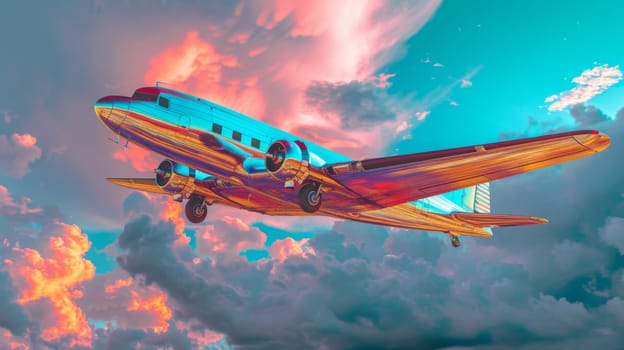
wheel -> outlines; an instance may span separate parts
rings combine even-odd
[[[193,197],[186,202],[185,208],[185,213],[188,220],[193,223],[200,223],[206,218],[207,214],[207,206],[203,198]]]
[[[453,247],[457,248],[461,246],[461,242],[459,236],[453,234],[449,234],[450,238],[451,238],[451,242]]]
[[[311,184],[307,184],[300,189],[299,193],[300,205],[302,209],[306,212],[311,213],[318,211],[321,205],[321,194],[317,192],[317,186]]]

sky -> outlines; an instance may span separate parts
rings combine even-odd
[[[6,3],[0,13],[0,78],[0,349],[503,349],[617,348],[624,340],[624,141],[623,28],[620,24],[624,5],[616,1],[551,0],[471,1],[450,0],[293,2],[280,0],[215,2],[185,1],[68,1],[52,4],[30,1]],[[322,218],[273,217],[212,205],[206,222],[195,226],[185,221],[179,204],[164,196],[129,191],[105,182],[106,177],[150,177],[161,157],[131,144],[126,148],[111,141],[112,135],[97,121],[92,104],[104,95],[130,95],[136,88],[164,81],[179,89],[237,110],[358,159],[384,155],[413,153],[581,129],[596,129],[611,136],[611,148],[595,156],[492,183],[492,212],[547,217],[550,224],[530,227],[495,229],[493,239],[464,238],[461,249],[453,249],[445,235]]]

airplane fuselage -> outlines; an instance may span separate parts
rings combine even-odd
[[[152,184],[120,179],[111,181],[126,187],[151,190],[172,195],[179,200],[187,198],[208,204],[217,203],[272,215],[323,215],[397,227],[446,232],[455,235],[491,236],[491,231],[478,223],[485,217],[472,216],[468,213],[489,213],[489,187],[468,186],[448,193],[441,187],[423,188],[422,195],[402,204],[400,194],[388,199],[372,200],[337,180],[341,175],[369,171],[373,177],[376,168],[412,162],[413,156],[357,161],[225,107],[191,95],[158,86],[137,89],[132,97],[108,96],[96,101],[95,112],[101,122],[119,137],[161,155],[166,158],[156,171],[157,188]],[[461,166],[460,158],[473,151],[485,164],[497,162],[496,145],[485,145],[494,151],[479,153],[486,149],[482,146],[430,153],[414,158],[419,161],[450,155],[459,159],[450,164]],[[571,145],[563,146],[545,136],[543,140],[531,141],[540,147],[558,147],[567,152],[588,152],[573,141]],[[398,186],[409,187],[409,183],[396,183],[403,180],[385,180],[382,175],[373,193],[383,193],[385,187],[389,192]],[[609,142],[598,138],[603,136],[579,132],[579,136],[591,141]],[[533,218],[524,223],[517,216],[505,219],[522,224],[543,222]],[[427,191],[436,191],[437,195],[427,196]],[[513,149],[515,144],[505,144],[506,148]],[[570,157],[558,151],[564,160]],[[476,185],[485,181],[480,180],[471,182]]]

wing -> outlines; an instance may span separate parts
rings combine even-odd
[[[587,130],[570,132],[489,144],[438,151],[379,158],[334,164],[325,168],[328,175],[368,201],[381,207],[387,207],[511,176],[591,155],[606,149],[610,143],[609,137],[596,131]]]
[[[148,192],[162,194],[169,194],[157,185],[154,178],[107,178],[106,180],[114,184],[135,190]]]
[[[173,194],[163,190],[156,183],[154,178],[107,178],[106,180],[114,184],[135,190],[168,195],[173,195]],[[216,193],[207,187],[201,186],[197,186],[193,193],[200,195],[205,198],[209,202],[232,206],[236,206],[236,203]]]

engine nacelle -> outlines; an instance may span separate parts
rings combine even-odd
[[[194,191],[196,186],[196,181],[205,182],[203,181],[214,179],[214,177],[181,164],[166,159],[160,163],[156,171],[156,184],[166,192],[177,194],[179,193],[191,195]]]
[[[275,176],[283,180],[294,178],[305,178],[309,172],[309,160],[310,156],[306,145],[302,142],[297,140],[293,142],[284,140],[275,141],[269,148],[265,160],[266,169]]]

